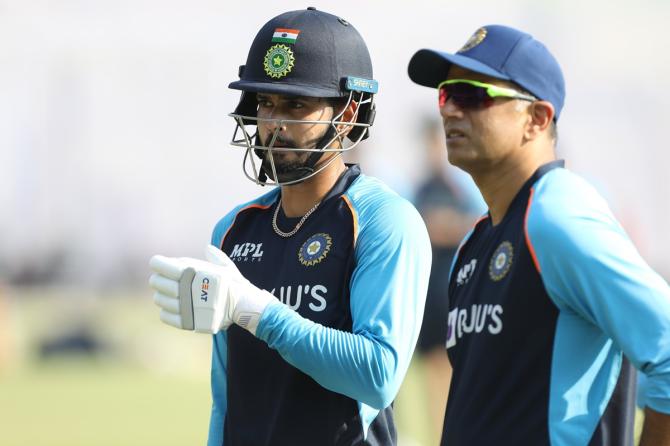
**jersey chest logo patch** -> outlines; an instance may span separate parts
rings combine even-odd
[[[472,259],[470,262],[465,265],[458,271],[457,276],[456,283],[457,281],[457,286],[461,286],[467,284],[470,279],[473,275],[476,267],[477,261],[476,259]]]
[[[332,239],[330,235],[325,233],[317,233],[308,238],[301,246],[298,252],[298,258],[301,264],[308,266],[316,265],[326,258],[332,246]]]
[[[262,247],[263,243],[257,243],[245,242],[247,243],[235,244],[232,250],[229,255],[230,259],[234,261],[240,262],[242,261],[246,262],[250,260],[254,262],[258,261],[259,263],[262,259],[263,253]]]
[[[512,244],[508,241],[504,241],[497,247],[492,256],[489,266],[489,274],[491,279],[496,282],[502,280],[508,273],[512,265],[514,257],[514,252]]]

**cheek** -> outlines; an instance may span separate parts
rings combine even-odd
[[[294,141],[298,143],[304,141],[309,140],[314,132],[313,127],[314,129],[314,124],[288,124],[285,128],[284,134],[288,136]]]
[[[483,142],[492,147],[507,146],[518,143],[523,135],[522,127],[516,118],[516,114],[510,113],[497,113],[489,115],[482,123],[481,138]]]
[[[300,124],[302,125],[297,125],[294,131],[295,137],[300,139],[304,141],[312,141],[321,137],[325,134],[328,127],[328,124]]]

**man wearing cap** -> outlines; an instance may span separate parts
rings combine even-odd
[[[417,84],[438,89],[439,105],[445,131],[449,162],[470,173],[490,208],[462,242],[450,274],[446,349],[454,370],[443,429],[442,445],[630,445],[633,441],[635,368],[648,376],[649,387],[642,445],[670,445],[670,286],[645,263],[597,191],[555,159],[556,127],[566,92],[560,66],[544,45],[525,33],[505,26],[493,25],[478,29],[462,49],[454,54],[425,49],[418,51],[409,62],[409,76]]]
[[[252,43],[246,65],[240,68],[240,79],[229,86],[243,92],[233,116],[237,124],[232,144],[243,147],[245,175],[258,184],[279,185],[265,194],[232,210],[215,226],[206,260],[153,256],[151,282],[163,321],[179,328],[214,334],[212,361],[212,406],[208,445],[255,445],[395,445],[396,435],[391,405],[408,367],[419,332],[430,270],[431,250],[426,228],[414,207],[377,180],[363,175],[357,165],[345,165],[340,155],[366,137],[374,117],[373,98],[377,88],[367,47],[356,29],[344,19],[311,8],[281,14],[264,25]],[[344,147],[345,136],[352,144]]]

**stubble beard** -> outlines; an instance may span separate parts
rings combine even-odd
[[[297,148],[296,143],[288,139],[277,137],[274,143],[275,147],[278,143],[281,147],[274,148],[265,152],[262,162],[262,169],[265,171],[269,178],[277,182],[288,182],[298,180],[305,177],[313,170],[305,165],[312,152],[283,151],[283,149],[292,149]],[[268,148],[273,137],[269,135],[264,144]],[[277,179],[273,178],[276,171]]]

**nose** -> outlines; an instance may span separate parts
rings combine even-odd
[[[443,118],[457,118],[462,117],[463,114],[461,109],[455,104],[452,98],[447,98],[444,104],[440,108],[440,113]]]
[[[272,107],[263,117],[262,126],[267,132],[280,132],[286,130],[286,124],[282,120],[282,116],[277,112],[276,107]]]

